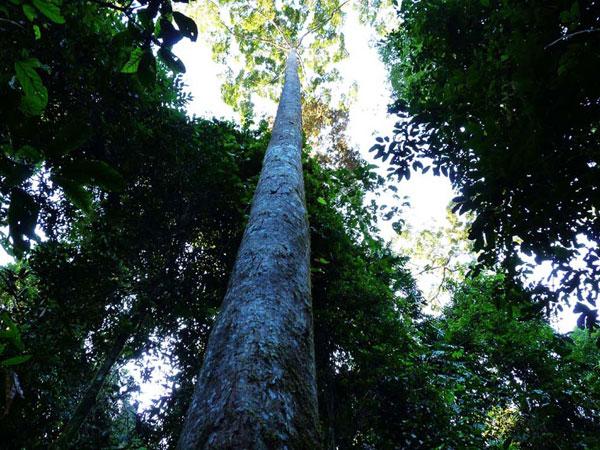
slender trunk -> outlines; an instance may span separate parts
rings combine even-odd
[[[270,142],[264,160],[249,219],[219,316],[211,333],[197,384],[178,445],[180,450],[203,449],[313,449],[318,447],[318,425],[309,262],[310,248],[301,159],[301,110],[297,55],[293,49],[287,59],[285,81]]]
[[[58,449],[68,447],[75,439],[82,425],[95,405],[100,391],[104,384],[114,365],[120,356],[128,339],[144,320],[147,312],[145,308],[141,308],[134,313],[129,321],[129,326],[125,326],[118,333],[105,357],[105,358],[87,387],[84,394],[67,424],[65,426],[58,440],[54,443],[53,448]]]

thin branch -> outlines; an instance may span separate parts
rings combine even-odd
[[[282,37],[287,45],[291,48],[292,46],[290,42],[281,29],[278,25],[275,20],[269,18],[262,13],[260,9],[256,11],[260,14],[260,15],[271,23],[276,29]]]
[[[432,272],[436,270],[443,269],[447,271],[452,273],[459,272],[460,268],[450,268],[445,265],[439,265],[441,266],[437,266],[427,267],[420,271],[416,274],[418,276],[428,272]]]
[[[332,19],[338,11],[340,11],[343,6],[349,2],[349,0],[345,0],[345,1],[332,11],[329,17],[325,20],[311,28],[299,39],[298,43],[298,47],[300,47],[303,40],[306,36],[321,28],[327,24],[328,22],[332,20]]]
[[[0,22],[5,22],[18,27],[22,29],[26,29],[22,25],[17,22],[13,21],[9,19],[0,18]]]
[[[304,87],[308,86],[306,85],[308,77],[308,73],[304,65],[303,59],[301,55],[302,54],[298,54],[298,58],[300,62],[300,64],[301,70],[304,75],[304,77],[303,77],[305,85],[302,87]]]
[[[552,42],[544,47],[544,51],[551,47],[561,42],[562,41],[568,40],[578,35],[597,32],[600,32],[600,28],[594,28],[590,29],[582,30],[568,34],[557,39]]]
[[[442,279],[439,284],[437,288],[436,293],[429,298],[428,300],[429,302],[433,302],[437,301],[445,282],[447,277],[446,273],[447,269],[445,267],[442,273]]]

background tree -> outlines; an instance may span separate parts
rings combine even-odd
[[[106,16],[111,17],[116,35],[110,44],[117,58],[111,58],[111,77],[120,72],[134,73],[141,66],[135,81],[153,85],[156,79],[156,63],[151,47],[159,47],[158,53],[171,70],[184,70],[170,50],[173,44],[184,36],[195,39],[197,32],[192,20],[180,13],[173,12],[170,0],[153,0],[142,2],[143,8],[130,2],[125,6],[119,2],[92,2],[84,8],[57,0],[13,0],[0,7],[0,28],[2,32],[2,63],[0,69],[0,116],[3,124],[0,135],[0,224],[8,229],[0,235],[3,248],[12,256],[22,258],[33,242],[41,239],[35,227],[42,224],[42,216],[52,208],[53,195],[63,195],[84,214],[91,214],[93,207],[93,196],[100,192],[115,192],[123,189],[123,178],[110,164],[110,156],[103,160],[88,144],[98,123],[92,115],[95,105],[85,110],[76,104],[75,98],[63,95],[64,89],[60,81],[67,71],[72,71],[78,63],[89,64],[89,54],[79,53],[80,60],[64,60],[53,39],[65,38],[64,23],[70,19],[81,21],[89,28],[101,32]],[[12,327],[18,326],[7,314],[3,320]],[[156,27],[152,19],[159,16],[163,27]],[[52,221],[45,224],[52,228],[58,224]],[[7,345],[10,338],[0,337]],[[42,226],[43,233],[53,233]],[[164,98],[169,104],[177,100]]]
[[[597,314],[593,308],[598,290],[598,192],[596,184],[598,165],[598,84],[593,76],[600,61],[597,51],[599,12],[595,2],[565,0],[520,2],[438,0],[431,2],[407,1],[398,12],[403,25],[386,39],[382,52],[389,66],[394,95],[393,110],[400,114],[393,138],[375,145],[376,157],[391,158],[391,170],[400,180],[412,171],[426,171],[432,167],[434,173],[447,175],[460,194],[456,199],[455,211],[476,213],[469,232],[476,251],[483,250],[478,260],[489,267],[499,263],[509,275],[507,282],[527,275],[531,268],[519,255],[534,255],[537,263],[549,259],[553,265],[552,275],[557,281],[555,291],[543,285],[532,286],[538,310],[561,299],[568,302],[572,294],[591,303],[578,309],[582,314],[581,322],[594,323]]]
[[[138,352],[150,351],[153,345],[148,336],[172,333],[180,327],[184,312],[206,327],[201,318],[210,316],[211,289],[220,289],[233,251],[227,251],[231,240],[238,241],[246,187],[231,152],[222,154],[222,149],[244,147],[252,153],[258,134],[235,131],[232,125],[206,122],[190,122],[180,109],[186,99],[179,81],[161,69],[152,88],[139,84],[139,75],[120,74],[121,58],[128,59],[127,49],[119,53],[111,44],[122,25],[119,14],[98,15],[95,6],[83,5],[63,9],[65,17],[79,17],[75,25],[48,29],[41,51],[55,70],[45,83],[54,94],[52,106],[57,118],[74,117],[93,124],[93,131],[79,150],[88,159],[106,161],[119,172],[123,185],[121,194],[81,191],[96,213],[79,214],[61,195],[62,188],[51,183],[46,172],[39,175],[39,183],[28,185],[41,201],[40,224],[48,240],[29,264],[42,280],[33,305],[5,304],[2,309],[24,328],[21,334],[33,356],[31,378],[18,371],[24,395],[48,391],[48,397],[36,398],[21,411],[17,408],[2,426],[16,446],[48,445],[73,414],[94,369],[105,362],[106,370],[83,409],[83,417],[96,410],[93,404],[101,388],[116,373],[112,368],[130,348]],[[34,412],[26,407],[44,411],[37,432],[16,438],[21,422]],[[95,438],[83,430],[77,445],[103,446],[111,436]],[[64,347],[48,357],[48,341]],[[73,173],[80,178],[89,175],[78,166]],[[53,373],[41,386],[40,374]],[[194,270],[205,277],[190,277]],[[109,428],[96,422],[97,430]],[[132,314],[141,309],[145,314]],[[189,295],[177,294],[181,289]]]
[[[8,236],[3,235],[3,248],[19,257],[29,249],[31,240],[38,240],[35,230],[43,200],[42,195],[31,192],[31,185],[38,183],[42,173],[48,181],[58,186],[75,206],[86,212],[91,208],[89,187],[98,187],[106,191],[119,190],[122,184],[119,174],[106,161],[91,159],[82,148],[90,136],[93,124],[83,116],[57,116],[55,112],[63,107],[64,98],[55,97],[47,79],[57,76],[55,64],[44,52],[64,27],[65,22],[75,16],[75,10],[82,15],[77,18],[92,27],[103,22],[91,16],[92,11],[121,18],[121,24],[115,26],[120,32],[112,42],[113,51],[120,56],[113,61],[123,73],[137,73],[140,81],[149,86],[156,81],[156,62],[152,48],[157,47],[160,60],[175,73],[185,71],[185,67],[171,51],[172,46],[185,36],[195,41],[198,31],[193,21],[181,13],[172,10],[171,0],[145,0],[139,5],[130,2],[108,1],[91,1],[92,6],[85,9],[57,0],[11,0],[0,8],[0,26],[3,30],[2,69],[0,81],[2,104],[0,111],[4,125],[0,135],[1,157],[1,208],[0,223],[8,226]],[[35,55],[43,55],[42,61]]]
[[[597,343],[598,333],[578,330],[569,336],[559,335],[540,317],[531,320],[528,305],[506,298],[503,276],[489,274],[466,282],[454,289],[453,300],[438,323],[446,344],[447,361],[452,362],[450,377],[455,383],[453,407],[457,413],[458,432],[456,437],[477,447],[500,448],[594,448],[593,436],[600,428],[598,394],[598,377],[593,368],[600,360]]]

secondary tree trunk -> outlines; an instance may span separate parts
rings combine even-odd
[[[127,341],[138,328],[145,318],[148,310],[144,307],[139,307],[132,315],[128,322],[116,335],[113,342],[102,363],[87,387],[72,416],[65,426],[58,440],[54,443],[52,448],[58,449],[68,447],[76,438],[82,425],[96,404],[98,396],[104,384],[114,365],[122,353]]]
[[[249,219],[221,310],[210,336],[201,371],[178,445],[180,450],[201,449],[313,449],[319,446],[311,296],[310,291],[310,247],[301,158],[301,110],[297,55],[293,49],[287,59],[285,81],[270,142],[264,160]]]

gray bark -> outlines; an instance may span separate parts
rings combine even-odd
[[[311,296],[310,291],[310,247],[301,158],[301,111],[297,56],[293,49],[288,56],[284,85],[270,142],[265,157],[248,224],[245,231],[221,310],[210,336],[203,363],[178,445],[178,449],[313,449],[319,446]]]

